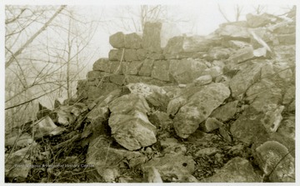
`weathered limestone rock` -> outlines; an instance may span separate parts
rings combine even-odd
[[[109,60],[112,61],[122,61],[120,60],[124,61],[125,51],[125,49],[113,49],[109,51]]]
[[[230,57],[231,51],[229,49],[225,48],[217,47],[213,47],[215,48],[210,49],[208,53],[208,56],[210,60],[211,61],[215,60],[228,59],[229,55]]]
[[[170,119],[168,114],[164,112],[159,111],[155,111],[155,112],[149,115],[149,118],[150,122],[158,128],[160,128],[164,130],[169,129],[172,127],[173,121]]]
[[[149,52],[151,53],[147,53],[146,58],[156,60],[163,60],[165,58],[162,52]]]
[[[169,102],[169,99],[166,94],[166,91],[162,88],[158,86],[153,85],[149,85],[145,83],[131,83],[127,85],[131,93],[137,94],[143,96],[147,101],[150,105],[150,106],[154,107],[159,110],[165,111],[167,110],[167,106]]]
[[[121,75],[123,73],[122,68],[122,62],[116,61],[110,61],[109,63],[110,73],[113,74],[117,74]]]
[[[214,79],[223,75],[223,68],[219,66],[213,66],[210,68],[208,68],[203,71],[203,75],[209,75]]]
[[[109,42],[111,45],[112,46],[115,48],[123,48],[125,47],[124,34],[122,32],[118,32],[114,34],[109,37]]]
[[[283,118],[281,115],[282,112],[284,108],[284,106],[280,106],[275,104],[268,104],[263,107],[264,114],[264,118],[262,119],[262,123],[263,123],[266,129],[269,133],[274,132],[276,132],[278,128],[280,125],[281,121]]]
[[[212,46],[214,41],[208,36],[204,37],[205,36],[195,36],[187,37],[181,36],[177,36],[170,39],[164,50],[164,54],[167,59],[177,59],[183,57],[183,56],[188,57],[193,57],[196,53],[201,52],[207,52],[211,46]]]
[[[61,134],[62,132],[66,130],[66,129],[62,127],[57,127],[59,126],[55,125],[51,118],[49,116],[45,116],[44,118],[39,121],[34,125],[32,127],[32,132],[34,135],[35,133],[34,138],[37,139],[47,136],[52,136]],[[59,119],[62,117],[58,116],[58,123],[59,122],[63,124],[66,124],[61,122],[60,121]],[[70,119],[70,123],[66,123],[69,124],[73,121]]]
[[[138,74],[141,76],[143,76],[150,77],[151,75],[152,70],[154,62],[154,60],[149,59],[145,59],[143,62],[142,66]]]
[[[79,80],[77,83],[77,88],[76,86],[77,91],[76,94],[78,98],[83,99],[88,98],[88,86],[89,88],[88,83],[88,81],[86,80]]]
[[[170,75],[175,79],[178,84],[183,84],[192,83],[195,79],[204,74],[204,73],[207,68],[207,66],[202,62],[197,60],[189,59],[185,59],[181,60],[170,60],[170,67],[169,72],[170,70]]]
[[[109,106],[109,108],[112,113],[109,119],[109,125],[111,128],[112,135],[118,143],[129,150],[136,150],[142,147],[149,146],[156,142],[155,131],[156,128],[150,122],[146,114],[150,109],[145,99],[141,96],[137,94],[128,94],[130,95],[125,95],[114,100]]]
[[[296,34],[294,33],[290,34],[281,34],[276,36],[275,39],[274,44],[277,45],[295,45],[296,41]]]
[[[261,64],[249,64],[248,66],[240,71],[232,78],[230,82],[230,86],[232,94],[232,98],[233,97],[236,99],[240,98],[252,84],[254,84],[260,77]]]
[[[277,133],[278,133],[287,138],[289,138],[295,140],[295,117],[288,117],[290,118],[286,118],[282,120],[280,125],[277,131]]]
[[[183,48],[184,37],[182,36],[177,36],[175,37],[174,37],[170,39],[169,40],[166,46],[163,51],[166,56],[168,59],[173,58],[178,58],[175,56],[182,52],[184,52],[182,46]]]
[[[150,183],[163,183],[162,179],[159,172],[158,171],[155,167],[151,166],[152,167],[149,167],[143,170],[143,174],[145,178],[146,176],[146,178],[149,184]]]
[[[230,89],[223,84],[219,83],[215,83],[207,86],[192,96],[185,105],[180,108],[174,119],[174,127],[177,135],[183,138],[187,138],[191,134],[198,128],[200,123],[206,119],[212,112],[215,109],[223,103],[225,99],[230,96]]]
[[[294,85],[291,86],[286,90],[284,95],[283,97],[282,104],[285,104],[283,105],[291,103],[295,98],[295,96],[296,90]]]
[[[110,103],[109,108],[113,115],[114,114],[130,114],[131,111],[140,111],[140,112],[145,114],[150,111],[150,109],[144,97],[140,95],[136,94],[129,94],[120,97],[116,99],[112,102]]]
[[[295,182],[295,158],[290,155],[288,150],[285,146],[280,143],[276,141],[267,141],[261,145],[256,148],[255,151],[254,156],[256,161],[265,174],[269,176],[270,181],[275,182]]]
[[[143,63],[142,61],[135,61],[131,62],[123,62],[122,65],[122,73],[126,75],[137,75],[140,70],[141,67]]]
[[[234,40],[230,40],[229,42],[228,40],[229,47],[233,48],[234,49],[240,49],[245,48],[250,46],[250,44],[242,41]]]
[[[137,159],[142,157],[145,156],[138,152],[132,152],[122,149],[118,149],[111,146],[112,141],[103,136],[99,136],[99,137],[94,139],[90,142],[87,154],[87,159],[86,157],[87,164],[91,165],[95,165],[94,166],[99,174],[105,178],[109,178],[107,174],[107,171],[111,171],[111,168],[116,168],[117,172],[118,171],[120,164],[124,164],[124,163],[133,161]],[[115,181],[113,180],[105,180],[108,181]]]
[[[236,25],[224,24],[222,25],[221,25],[218,31],[219,35],[219,36],[228,38],[233,39],[249,39],[250,37],[250,33],[249,35],[248,28],[246,27]]]
[[[169,72],[169,61],[161,60],[157,61],[154,61],[153,68],[151,75],[151,77],[159,80],[166,81],[170,81]]]
[[[140,36],[136,33],[129,33],[131,34],[126,34],[124,38],[125,48],[130,49],[138,49],[142,48],[142,40],[141,36]]]
[[[212,82],[212,76],[210,75],[205,75],[201,76],[194,80],[193,83],[195,86],[201,86],[209,84]]]
[[[238,101],[236,100],[237,101],[230,102],[224,105],[219,107],[212,112],[211,117],[213,117],[218,119],[224,122],[229,120],[229,119],[233,118],[233,117],[237,111],[237,109]]]
[[[30,146],[23,148],[12,153],[10,155],[6,154],[5,155],[5,177],[7,178],[19,180],[24,180],[24,181],[21,182],[25,182],[25,179],[26,179],[29,174],[30,169],[31,171],[32,161],[30,158],[30,152],[36,148],[37,147],[37,143],[35,143]]]
[[[232,54],[228,60],[233,63],[240,63],[251,59],[255,57],[254,55],[254,51],[252,46],[249,46],[238,50],[233,54]]]
[[[205,132],[211,132],[219,128],[223,125],[223,123],[219,121],[215,118],[207,118],[206,121],[201,123],[200,126],[201,130]]]
[[[105,95],[114,90],[119,89],[117,88],[121,87],[113,83],[102,83],[97,87],[93,86],[89,86],[87,92],[88,99],[93,100],[101,96],[101,95]]]
[[[240,115],[238,119],[231,125],[230,130],[231,133],[233,137],[245,143],[246,144],[251,144],[257,141],[257,140],[261,140],[267,138],[268,134],[262,122],[263,115],[258,113],[254,108],[250,107],[244,111],[242,115]]]
[[[110,82],[111,82],[118,85],[124,85],[125,83],[125,76],[123,75],[119,75],[117,74],[113,75],[115,74],[111,75],[110,76],[109,78]]]
[[[157,80],[159,79],[154,79],[150,77],[139,76],[131,75],[127,75],[126,78],[126,84],[133,83],[145,83],[150,85],[154,85],[161,86],[165,85],[166,83],[165,81]]]
[[[137,51],[137,55],[138,61],[142,61],[146,59],[146,57],[147,53],[145,49],[138,49]]]
[[[161,50],[161,40],[160,36],[162,24],[158,22],[154,23],[146,22],[144,26],[143,35],[143,40],[142,44],[143,48],[144,49],[151,52],[160,52]]]
[[[97,60],[93,65],[93,69],[94,71],[98,71],[99,69],[99,71],[110,72],[109,63],[109,59],[107,58],[101,58]]]
[[[161,145],[163,149],[163,153],[168,154],[180,154],[184,155],[187,151],[187,150],[186,146],[178,142],[178,140],[174,138],[167,138],[165,139],[160,141],[161,143]]]
[[[125,49],[124,54],[124,61],[130,62],[132,61],[136,61],[140,60],[138,58],[137,50],[135,49]]]
[[[252,28],[260,27],[264,26],[272,22],[274,23],[276,20],[275,16],[269,15],[271,14],[264,13],[260,15],[247,14],[246,16],[248,25],[250,26],[248,27],[254,27]]]
[[[251,164],[248,160],[240,157],[235,157],[225,164],[226,165],[219,170],[212,176],[208,178],[204,179],[204,182],[262,182],[262,177],[259,176],[254,170],[254,169]]]
[[[101,71],[89,71],[87,74],[86,78],[90,81],[97,79],[101,77],[102,73]]]
[[[19,136],[14,136],[7,138],[5,138],[5,147],[10,146],[11,148],[14,144],[15,146],[15,147],[19,148],[21,147],[25,147],[31,145],[33,143],[35,143],[33,138],[32,137],[32,136],[27,133],[23,133],[22,135],[18,137]]]
[[[167,154],[163,157],[159,158],[154,158],[150,161],[143,165],[142,168],[144,170],[152,166],[156,168],[160,174],[163,181],[175,181],[171,179],[175,177],[177,183],[178,182],[187,182],[189,178],[194,176],[190,175],[194,172],[195,167],[195,163],[191,156],[185,156],[182,154]]]
[[[177,98],[171,100],[168,105],[167,110],[168,115],[172,116],[173,117],[175,116],[181,107],[187,103],[187,98],[185,98],[181,96]]]
[[[271,104],[279,104],[282,98],[281,89],[277,87],[277,85],[267,79],[261,79],[263,80],[257,82],[250,87],[249,88],[246,93],[246,99],[250,102],[252,107],[256,109],[258,111],[263,111],[264,106]]]

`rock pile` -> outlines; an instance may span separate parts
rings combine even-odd
[[[114,48],[109,53],[109,59],[101,58],[94,63],[93,70],[87,74],[87,80],[78,81],[78,99],[87,106],[77,112],[76,120],[66,119],[69,123],[63,124],[64,118],[71,118],[59,113],[74,115],[76,106],[60,107],[55,123],[59,123],[62,128],[73,125],[76,130],[82,130],[78,137],[84,147],[88,145],[86,162],[93,165],[104,181],[109,182],[257,182],[265,181],[278,182],[295,182],[295,119],[295,15],[289,12],[285,18],[268,14],[256,15],[249,14],[246,21],[235,22],[222,24],[215,32],[207,36],[177,36],[170,39],[165,47],[161,48],[160,34],[161,30],[161,23],[146,23],[142,37],[136,33],[126,34],[119,32],[109,37],[109,42]],[[128,177],[128,170],[140,171],[142,178],[133,173],[138,178]],[[56,133],[42,133],[49,135],[60,135]]]
[[[142,37],[134,33],[130,34],[116,33],[110,37],[110,44],[117,49],[110,50],[109,59],[100,59],[95,62],[93,70],[87,76],[86,82],[88,86],[83,88],[79,82],[78,93],[86,92],[85,97],[88,102],[112,89],[116,89],[124,85],[139,87],[141,92],[154,85],[160,86],[162,90],[159,94],[151,94],[155,100],[168,100],[157,108],[168,115],[153,116],[148,108],[141,114],[131,114],[136,111],[128,111],[132,117],[139,117],[148,131],[152,131],[150,136],[146,137],[149,141],[144,145],[133,147],[127,147],[120,142],[124,140],[133,145],[130,141],[135,138],[127,136],[134,131],[131,127],[136,121],[125,125],[121,122],[110,123],[116,115],[114,109],[110,109],[112,114],[109,120],[113,137],[116,131],[114,125],[122,128],[122,140],[115,137],[116,141],[129,150],[136,150],[143,146],[148,146],[156,142],[154,130],[147,117],[155,118],[154,123],[158,129],[162,127],[160,123],[169,116],[171,120],[170,127],[174,129],[178,137],[189,139],[190,135],[199,130],[206,132],[218,131],[227,142],[240,141],[247,146],[263,144],[252,151],[259,167],[261,167],[265,175],[269,176],[270,181],[293,181],[289,179],[294,176],[293,167],[286,168],[280,172],[278,168],[272,167],[272,175],[264,168],[270,159],[264,159],[262,154],[272,153],[263,148],[265,144],[274,143],[286,153],[292,153],[294,146],[293,136],[282,135],[279,131],[294,130],[294,125],[286,129],[287,126],[282,124],[289,113],[294,113],[295,87],[295,22],[294,17],[279,17],[269,14],[255,15],[249,14],[246,21],[222,24],[216,31],[208,36],[178,36],[171,38],[164,49],[160,47],[160,23],[147,23]],[[206,181],[227,181],[231,182],[254,181],[262,181],[247,159],[234,158],[215,175]],[[114,108],[122,109],[124,104],[129,107],[122,110],[135,109],[135,104],[139,103],[133,95],[138,92],[131,90],[132,94],[116,99]],[[158,164],[148,162],[162,175],[163,180],[168,180],[161,166],[165,163],[158,159]],[[247,165],[244,172],[231,174],[243,164]],[[294,166],[293,156],[289,155],[287,160],[290,166]],[[152,107],[151,101],[143,94],[150,106]],[[148,136],[144,133],[139,131],[139,135]],[[163,109],[162,105],[167,105],[167,110]],[[281,161],[274,157],[276,162]],[[100,87],[95,86],[101,82]],[[166,99],[161,99],[163,94]],[[125,115],[121,120],[126,120]],[[96,89],[99,91],[89,91]]]

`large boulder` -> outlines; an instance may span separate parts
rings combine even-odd
[[[197,60],[189,59],[184,59],[180,60],[170,60],[170,67],[169,71],[171,76],[175,79],[178,84],[184,84],[191,83],[200,76],[204,74],[207,67],[205,63],[201,61]]]
[[[136,150],[142,147],[149,146],[156,142],[156,138],[155,133],[156,127],[150,123],[148,119],[147,114],[150,110],[145,98],[140,95],[136,94],[129,94],[120,97],[114,100],[109,106],[111,113],[109,120],[109,125],[111,128],[112,135],[118,143],[124,147],[129,150]]]
[[[191,134],[196,131],[199,126],[199,124],[205,120],[211,114],[213,110],[220,106],[224,101],[226,99],[230,96],[230,91],[228,87],[221,83],[215,83],[207,86],[203,87],[203,89],[193,95],[184,106],[182,106],[176,115],[174,119],[174,127],[177,134],[179,136],[182,138],[187,138]]]
[[[255,109],[250,106],[250,107],[245,110],[242,115],[240,115],[238,119],[231,125],[230,130],[231,133],[233,137],[234,138],[244,143],[249,145],[257,141],[265,139],[269,136],[264,125],[262,122],[263,116],[263,114],[259,114]]]

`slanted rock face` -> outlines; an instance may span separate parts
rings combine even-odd
[[[193,95],[187,102],[184,106],[182,106],[176,115],[174,119],[174,127],[176,131],[177,135],[183,138],[187,138],[191,134],[198,128],[200,123],[204,121],[212,112],[215,109],[223,103],[225,99],[230,96],[230,91],[228,87],[221,83],[216,83],[208,85],[201,90]]]
[[[112,112],[109,121],[109,125],[111,128],[112,135],[120,145],[124,147],[129,150],[136,150],[142,147],[149,146],[156,142],[155,131],[156,127],[150,123],[146,114],[150,111],[150,109],[144,97],[140,95],[136,94],[128,94],[130,95],[125,95],[114,100],[109,106],[110,111]]]
[[[268,137],[268,135],[263,123],[262,124],[263,114],[259,114],[254,108],[250,107],[243,112],[243,113],[231,126],[230,131],[233,137],[249,145],[257,141],[257,140],[261,140]]]
[[[240,71],[232,78],[230,82],[230,86],[232,94],[232,97],[241,99],[241,97],[251,85],[255,83],[260,77],[261,65],[259,64],[249,64],[247,67]]]

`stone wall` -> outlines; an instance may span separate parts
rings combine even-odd
[[[161,23],[146,23],[142,37],[135,33],[125,34],[121,32],[116,33],[109,37],[109,42],[114,48],[109,53],[109,57],[100,59],[95,62],[93,66],[93,71],[88,72],[87,79],[78,82],[78,96],[92,100],[98,97],[122,86],[131,83],[141,82],[153,85],[166,85],[187,84],[192,83],[198,78],[205,75],[210,75],[213,82],[219,82],[229,77],[230,79],[239,70],[243,68],[242,64],[247,61],[259,60],[254,63],[260,63],[260,67],[256,67],[258,74],[261,70],[273,68],[274,73],[286,67],[292,67],[288,70],[283,71],[289,78],[294,79],[295,36],[295,21],[288,18],[282,18],[267,14],[263,14],[259,16],[249,14],[246,21],[221,24],[217,30],[208,36],[177,36],[170,39],[165,47],[161,49]],[[233,90],[233,96],[236,97],[245,90],[236,90],[235,86],[240,88],[238,83],[231,86]],[[253,81],[247,80],[244,88],[248,88],[247,81],[249,85]],[[264,62],[257,62],[262,59]],[[272,61],[276,57],[276,61]]]

